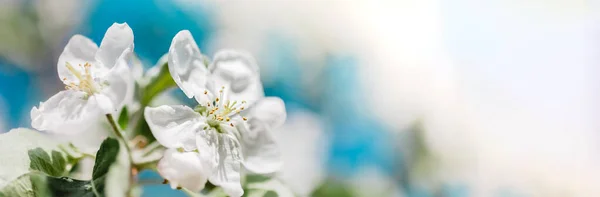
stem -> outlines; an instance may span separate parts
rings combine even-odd
[[[123,143],[126,148],[129,159],[130,166],[134,169],[130,169],[130,187],[127,192],[128,196],[130,196],[131,192],[131,187],[133,187],[135,180],[135,176],[138,176],[132,172],[137,170],[133,160],[131,148],[130,148],[126,139],[121,132],[117,124],[112,115],[113,114],[106,114],[107,119],[111,126],[114,132],[119,139],[123,141]]]
[[[97,190],[96,191],[96,186],[92,185],[92,191],[95,197],[101,197],[101,196]],[[90,182],[93,184],[93,181]]]
[[[132,157],[131,150],[129,146],[127,145],[127,141],[119,129],[112,115],[113,114],[106,114],[106,116],[114,132],[118,138],[124,142],[126,148],[131,162],[133,162]]]
[[[129,158],[131,164],[133,164],[133,160],[132,153],[131,149],[128,144],[127,141],[122,134],[113,117],[112,114],[106,114],[106,116],[114,132],[119,139],[123,141],[124,145],[126,148]]]

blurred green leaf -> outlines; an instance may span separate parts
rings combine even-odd
[[[316,197],[350,197],[355,196],[352,192],[351,188],[348,188],[348,186],[339,181],[333,179],[329,179],[324,182],[319,187],[315,189],[311,195],[311,196]]]
[[[279,195],[274,191],[268,191],[262,196],[265,197],[278,197]]]
[[[137,112],[139,116],[143,116],[143,112],[145,107],[149,105],[156,96],[165,91],[171,88],[176,87],[176,84],[172,78],[169,71],[167,62],[164,64],[160,65],[160,70],[156,76],[145,76],[151,78],[146,86],[137,88],[142,92],[137,93],[140,95],[141,110]],[[148,140],[148,143],[154,142],[155,139],[150,130],[144,118],[140,118],[135,125],[134,132],[143,136]]]
[[[118,123],[120,127],[122,130],[126,130],[129,122],[129,118],[128,109],[127,107],[123,107],[120,114],[118,118]]]
[[[159,74],[151,80],[147,86],[142,89],[144,91],[140,94],[142,95],[141,99],[141,103],[143,107],[148,105],[152,100],[152,99],[160,93],[166,90],[176,86],[176,84],[172,78],[169,71],[168,66],[167,64],[163,64],[160,69]]]
[[[246,184],[261,182],[267,181],[271,179],[271,177],[265,176],[263,175],[254,174],[250,175],[247,175],[246,178]]]

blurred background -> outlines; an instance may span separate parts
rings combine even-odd
[[[18,127],[30,127],[29,113],[32,107],[64,88],[57,76],[56,61],[68,39],[75,34],[84,34],[99,43],[108,27],[114,22],[127,22],[135,33],[135,52],[146,65],[153,65],[168,50],[172,37],[181,29],[189,29],[205,54],[211,55],[221,48],[243,49],[252,53],[258,60],[266,95],[282,97],[286,104],[288,119],[276,134],[286,163],[278,178],[294,192],[302,196],[495,197],[600,196],[600,153],[599,96],[600,2],[583,0],[459,0],[331,1],[292,1],[128,0],[79,1],[75,0],[0,0],[0,133]],[[175,196],[184,194],[165,185],[145,185],[143,196]],[[154,173],[142,173],[141,179],[160,178]]]

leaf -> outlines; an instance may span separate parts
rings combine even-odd
[[[129,122],[129,118],[128,109],[125,105],[125,107],[123,107],[120,114],[118,118],[118,123],[120,127],[122,130],[126,130]]]
[[[334,179],[329,179],[324,182],[324,183],[314,190],[310,196],[317,197],[339,196],[350,197],[355,196],[352,192],[351,188],[350,188],[342,182]]]
[[[52,158],[42,149],[34,149],[29,152],[32,159],[31,168],[36,170],[23,175],[0,190],[0,197],[7,196],[40,196],[81,197],[79,196],[88,197],[104,196],[106,181],[108,176],[114,168],[114,164],[121,149],[119,141],[112,138],[106,138],[102,144],[96,155],[96,162],[93,169],[92,176],[92,180],[78,180],[67,177],[57,177],[52,174],[57,174],[60,170],[55,169],[53,165],[64,165],[65,159],[60,152],[52,151]]]
[[[96,197],[93,186],[92,181],[88,181],[72,179],[67,177],[63,177],[59,178],[58,177],[44,176],[45,180],[41,181],[37,184],[34,184],[34,186],[43,186],[47,187],[51,196],[62,197]],[[97,194],[101,195],[100,193]]]
[[[141,100],[142,107],[143,106],[147,106],[152,100],[155,96],[164,91],[171,88],[176,86],[176,84],[172,78],[168,69],[168,66],[166,62],[165,64],[161,65],[161,67],[159,73],[156,77],[152,78],[148,85],[145,87],[143,89]]]
[[[43,172],[51,176],[62,176],[66,174],[66,160],[62,153],[54,150],[51,152],[52,156],[51,158],[46,151],[41,148],[34,148],[36,149],[29,150],[28,153],[30,161],[30,169],[38,171]]]
[[[30,159],[28,153],[30,149],[38,148],[38,147],[48,151],[54,150],[58,150],[58,142],[47,135],[34,130],[22,128],[18,128],[3,134],[0,134],[0,188],[3,188],[7,184],[30,171]]]
[[[274,191],[270,191],[266,192],[263,196],[264,197],[278,197],[279,195]]]
[[[127,149],[121,148],[117,155],[116,160],[110,167],[105,181],[106,185],[104,190],[105,196],[116,197],[125,197],[130,186],[131,161],[130,161],[128,156]],[[125,144],[121,141],[119,141],[120,146],[125,146]]]
[[[106,138],[101,145],[96,155],[95,165],[94,166],[92,175],[92,179],[99,179],[106,175],[108,172],[110,165],[116,161],[118,152],[120,148],[118,140],[111,138]]]
[[[249,184],[259,182],[263,182],[267,181],[271,179],[271,177],[263,175],[256,174],[246,175],[246,184]]]

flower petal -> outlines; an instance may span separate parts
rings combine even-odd
[[[58,141],[64,143],[72,143],[79,151],[90,154],[94,155],[97,151],[104,140],[108,137],[114,137],[109,124],[105,117],[98,117],[97,118],[86,121],[76,127],[66,127],[62,129],[63,133],[52,135],[51,136]]]
[[[133,41],[134,39],[133,33],[131,29],[127,23],[113,23],[106,32],[98,50],[96,55],[96,59],[103,64],[105,68],[109,70],[114,67],[118,59],[123,59],[133,51],[134,45]]]
[[[121,109],[124,105],[129,103],[133,103],[134,90],[135,90],[134,84],[135,80],[125,60],[119,60],[116,66],[111,70],[103,77],[101,82],[106,86],[101,90],[101,94],[106,96],[114,105],[112,109],[109,109],[111,113]]]
[[[225,100],[245,100],[250,103],[264,96],[262,85],[260,81],[259,69],[254,58],[250,54],[231,50],[224,50],[218,52],[215,56],[212,63],[210,64],[209,69],[212,74],[211,77],[216,88],[217,87],[225,87],[227,92]]]
[[[206,158],[199,157],[198,153],[192,152],[179,152],[175,149],[168,149],[164,154],[163,158],[158,162],[157,169],[161,176],[169,181],[172,189],[174,189],[180,186],[195,192],[200,192],[205,186],[208,176],[211,172],[209,168],[206,168],[205,163]]]
[[[154,108],[150,107],[146,107],[144,114],[147,122],[153,134],[162,145],[168,148],[183,148],[189,151],[196,149],[196,133],[202,130],[206,125],[203,120],[201,115],[190,108],[182,105],[176,106],[168,106],[165,105]]]
[[[199,103],[203,104],[210,101],[210,95],[205,95],[208,72],[204,62],[205,60],[191,34],[188,30],[182,30],[173,39],[169,51],[168,67],[171,75],[175,82],[186,95],[189,98],[195,97],[198,102]]]
[[[242,114],[251,119],[257,119],[267,124],[269,128],[276,128],[280,126],[285,122],[286,116],[285,104],[280,98],[276,97],[267,97],[258,101]]]
[[[83,73],[83,69],[77,65],[81,64],[82,65],[86,63],[96,63],[95,55],[98,50],[98,46],[94,42],[88,38],[84,36],[78,34],[71,37],[64,49],[58,60],[57,67],[58,74],[60,79],[64,81],[79,83],[79,79],[66,67],[67,62],[72,65],[74,69],[77,69],[81,73]]]
[[[86,124],[87,121],[102,115],[102,110],[97,99],[87,98],[86,94],[83,92],[72,90],[64,90],[49,98],[46,102],[40,103],[39,108],[33,107],[30,113],[32,121],[32,127],[38,130],[47,131],[53,133],[68,133],[69,129],[67,128],[77,128],[82,124]]]
[[[198,152],[201,157],[206,158],[211,158],[210,161],[212,162],[207,163],[207,166],[212,168],[210,169],[215,169],[218,164],[218,160],[216,157],[218,154],[218,135],[216,131],[217,130],[211,129],[209,130],[203,130],[197,133],[196,138],[196,143]]]
[[[241,136],[241,144],[244,158],[243,163],[245,168],[251,172],[261,174],[266,174],[275,172],[280,170],[282,165],[281,154],[279,149],[271,133],[270,127],[265,123],[257,119],[250,119],[246,122],[240,120],[237,127]]]
[[[94,95],[88,97],[89,102],[95,102],[95,103],[98,107],[100,110],[100,114],[110,114],[116,112],[117,110],[114,104],[111,99],[107,95],[101,94],[94,94]]]
[[[235,139],[226,135],[221,134],[218,138],[219,145],[217,155],[218,165],[211,176],[209,177],[209,181],[215,185],[222,187],[226,194],[230,196],[242,196],[244,192],[241,186],[240,177],[240,166],[241,168],[240,159],[236,157],[239,156],[239,148]]]

